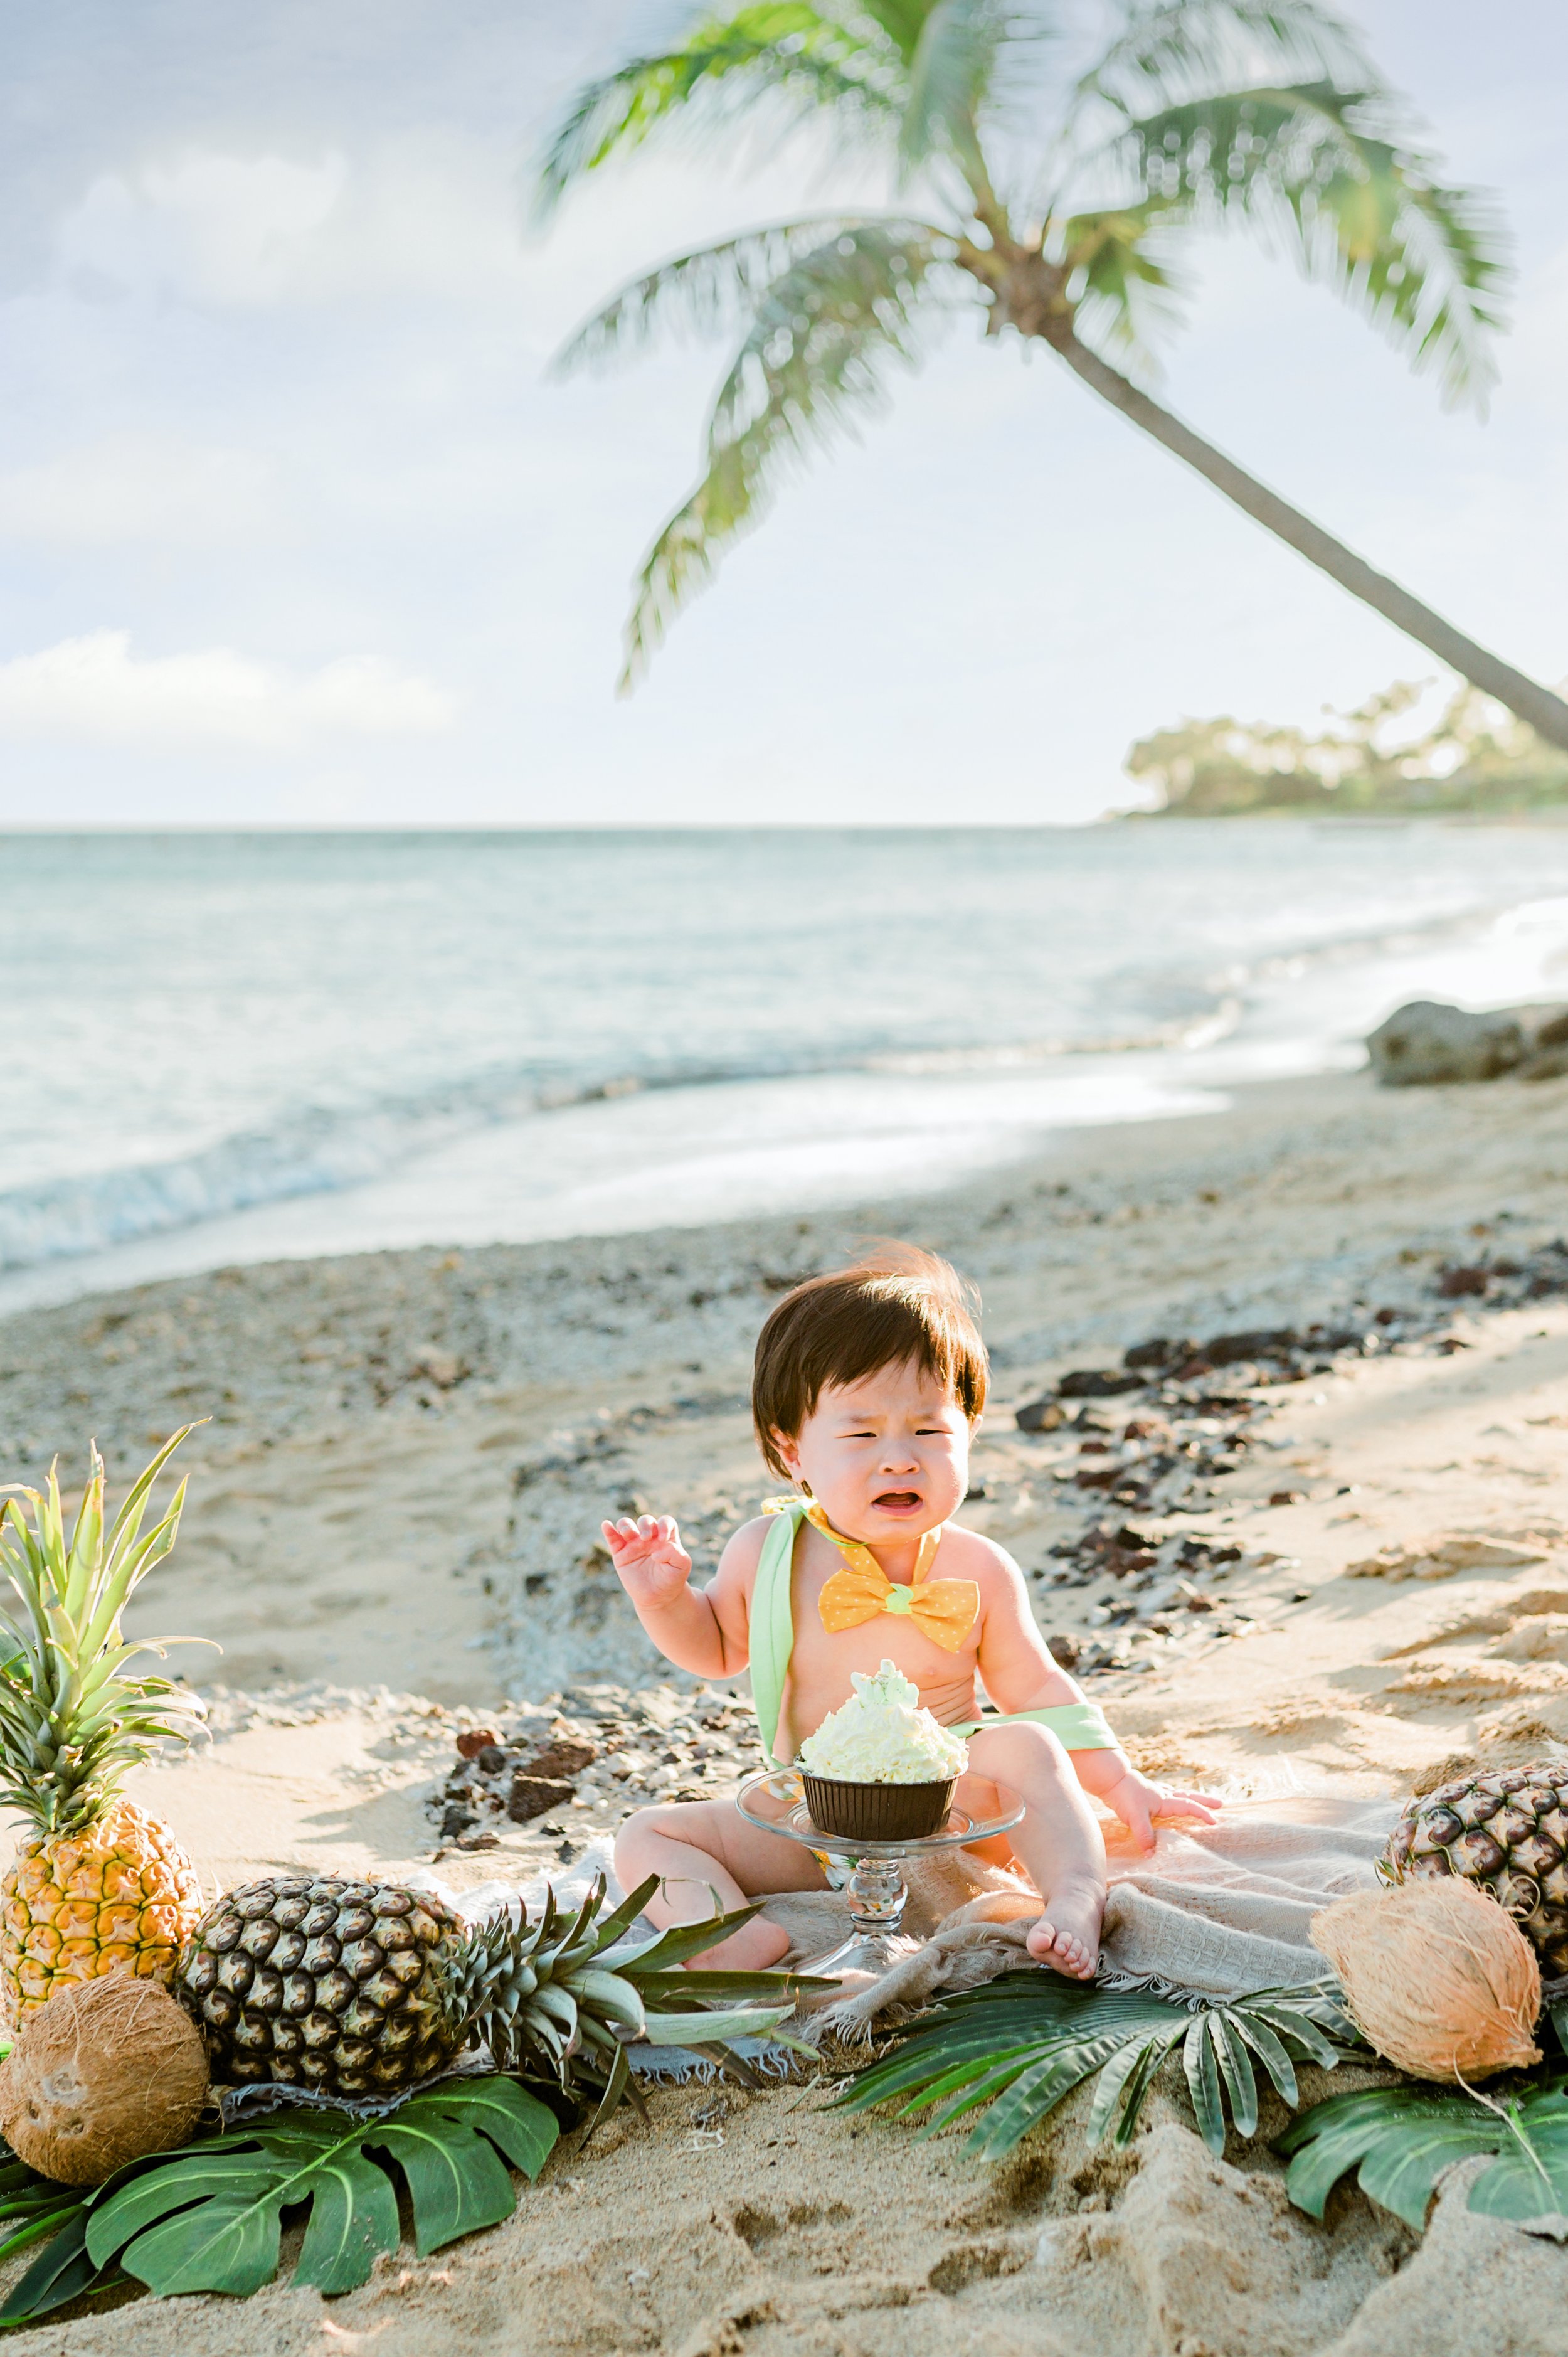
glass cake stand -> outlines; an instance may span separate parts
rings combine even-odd
[[[809,1817],[800,1776],[787,1770],[749,1778],[736,1796],[736,1807],[749,1823],[852,1866],[845,1890],[854,1928],[849,1937],[823,1955],[792,1966],[791,1970],[822,1977],[859,1970],[879,1975],[920,1945],[900,1929],[908,1897],[904,1865],[913,1857],[982,1842],[1016,1827],[1025,1813],[1024,1803],[1007,1788],[995,1786],[998,1806],[994,1814],[979,1820],[955,1806],[937,1833],[921,1838],[875,1843],[822,1833]]]

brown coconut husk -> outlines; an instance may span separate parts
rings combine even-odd
[[[1399,2069],[1419,2078],[1452,2083],[1476,2082],[1503,2070],[1526,2067],[1542,2059],[1531,2035],[1541,2004],[1540,1971],[1532,1947],[1500,1905],[1467,1881],[1426,1879],[1340,1900],[1312,1918],[1311,1939],[1335,1967],[1355,2021],[1374,2048]]]
[[[0,2130],[20,2159],[47,2178],[72,2185],[97,2185],[132,2159],[183,2145],[191,2134],[209,2093],[207,2059],[199,2031],[161,1984],[120,1974],[61,1989],[21,2024],[9,2058],[0,2069]]]

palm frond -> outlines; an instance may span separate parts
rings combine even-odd
[[[908,70],[912,61],[928,21],[934,10],[941,5],[941,0],[860,0],[859,14],[877,27],[902,65]]]
[[[1227,2104],[1240,2136],[1256,2133],[1259,2098],[1257,2064],[1287,2105],[1297,2104],[1296,2061],[1332,2068],[1359,2039],[1331,1981],[1190,2007],[1148,1990],[1116,1993],[1037,1970],[1015,1972],[941,2003],[884,2057],[855,2074],[836,2104],[854,2111],[895,2103],[901,2116],[940,2105],[921,2133],[933,2134],[973,2110],[983,2111],[968,2147],[984,2158],[1001,2158],[1051,2113],[1075,2087],[1099,2073],[1089,2125],[1091,2137],[1129,2144],[1155,2077],[1178,2048],[1199,2134],[1217,2155],[1225,2149]]]
[[[1093,349],[1109,357],[1148,362],[1155,338],[1177,325],[1184,284],[1176,270],[1161,234],[1170,210],[1163,199],[1147,199],[1140,205],[1071,215],[1051,223],[1049,254],[1069,267],[1069,299],[1076,306],[1075,332]]]
[[[700,333],[710,333],[755,310],[799,257],[864,224],[837,213],[757,228],[671,259],[625,285],[574,333],[552,363],[552,373],[564,376],[581,367],[606,363],[640,350],[668,322],[682,323]]]
[[[714,406],[708,427],[708,465],[702,480],[661,532],[642,565],[628,631],[623,688],[638,677],[683,601],[710,578],[723,545],[760,519],[783,471],[883,398],[882,370],[889,361],[918,363],[916,315],[933,293],[932,281],[951,259],[952,242],[928,224],[859,222],[796,260],[768,289]]]
[[[1340,87],[1365,90],[1377,86],[1375,71],[1357,33],[1337,14],[1312,0],[1128,0],[1122,29],[1093,68],[1081,78],[1074,94],[1074,113],[1107,105],[1129,118],[1240,82],[1321,81]]]
[[[1434,178],[1430,160],[1398,134],[1381,93],[1315,84],[1234,91],[1170,107],[1127,124],[1122,143],[1149,194],[1196,221],[1241,219],[1294,252],[1307,277],[1336,291],[1381,328],[1418,369],[1436,369],[1446,402],[1483,397],[1495,371],[1488,338],[1503,323],[1500,302],[1509,275],[1504,232],[1489,201],[1474,192],[1442,188]]]
[[[803,0],[756,0],[757,4],[705,17],[678,47],[636,58],[576,91],[546,144],[537,191],[539,208],[547,213],[572,184],[612,157],[639,146],[652,132],[693,108],[710,124],[769,96],[803,113],[831,108],[842,124],[890,114],[893,99],[886,44],[863,36]]]
[[[1011,12],[1002,0],[937,0],[921,27],[909,62],[908,85],[899,126],[897,155],[906,175],[913,172],[936,155],[951,154],[973,186],[977,178],[988,188],[990,180],[980,151],[977,126],[990,91],[1000,49],[1011,32]]]

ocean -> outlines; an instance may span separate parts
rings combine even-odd
[[[1365,1030],[1412,996],[1484,1004],[1568,994],[1568,829],[1216,822],[1026,831],[13,834],[1,839],[0,1005],[5,1083],[0,1129],[0,1308],[226,1263],[374,1248],[604,1232],[893,1194],[1042,1151],[1063,1129],[1213,1108],[1244,1080],[1354,1066]]]

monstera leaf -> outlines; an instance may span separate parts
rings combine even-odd
[[[420,2255],[512,2214],[516,2198],[507,2162],[534,2179],[560,2133],[551,2110],[510,2079],[495,2076],[451,2082],[413,2097],[383,2119],[357,2120],[341,2112],[286,2111],[132,2167],[83,2200],[51,2187],[56,2213],[36,2227],[58,2226],[55,2237],[0,2310],[0,2323],[27,2322],[87,2290],[130,2276],[160,2295],[208,2291],[248,2297],[277,2271],[284,2212],[308,2207],[304,2242],[293,2280],[331,2295],[349,2291],[368,2280],[377,2255],[399,2247],[398,2169],[406,2191]]]
[[[10,2260],[34,2243],[50,2237],[44,2251],[15,2286],[0,2313],[0,2326],[28,2321],[90,2289],[101,2273],[85,2254],[86,2200],[78,2190],[41,2178],[0,2145],[0,2262]]]
[[[1471,2185],[1467,2207],[1477,2213],[1516,2221],[1568,2216],[1568,2093],[1560,2076],[1552,2083],[1498,2099],[1479,2099],[1459,2091],[1419,2091],[1408,2085],[1378,2088],[1321,2103],[1294,2122],[1275,2148],[1292,2159],[1286,2181],[1291,2201],[1320,2219],[1333,2187],[1353,2168],[1361,2191],[1420,2233],[1440,2175],[1458,2162],[1487,2155],[1493,2162]]]
[[[1214,2153],[1224,2151],[1227,2104],[1239,2135],[1253,2135],[1258,2119],[1257,2062],[1287,2104],[1298,2102],[1294,2061],[1336,2065],[1356,2034],[1330,1982],[1271,1991],[1197,2010],[1144,1990],[1115,1993],[1039,1970],[1015,1972],[942,2002],[886,2056],[857,2074],[838,2103],[852,2110],[897,2101],[900,2116],[940,2104],[923,2134],[934,2133],[971,2112],[983,2112],[969,2148],[993,2159],[1009,2151],[1084,2080],[1101,2073],[1090,2115],[1090,2135],[1123,2146],[1130,2142],[1155,2074],[1178,2047],[1200,2134]]]

